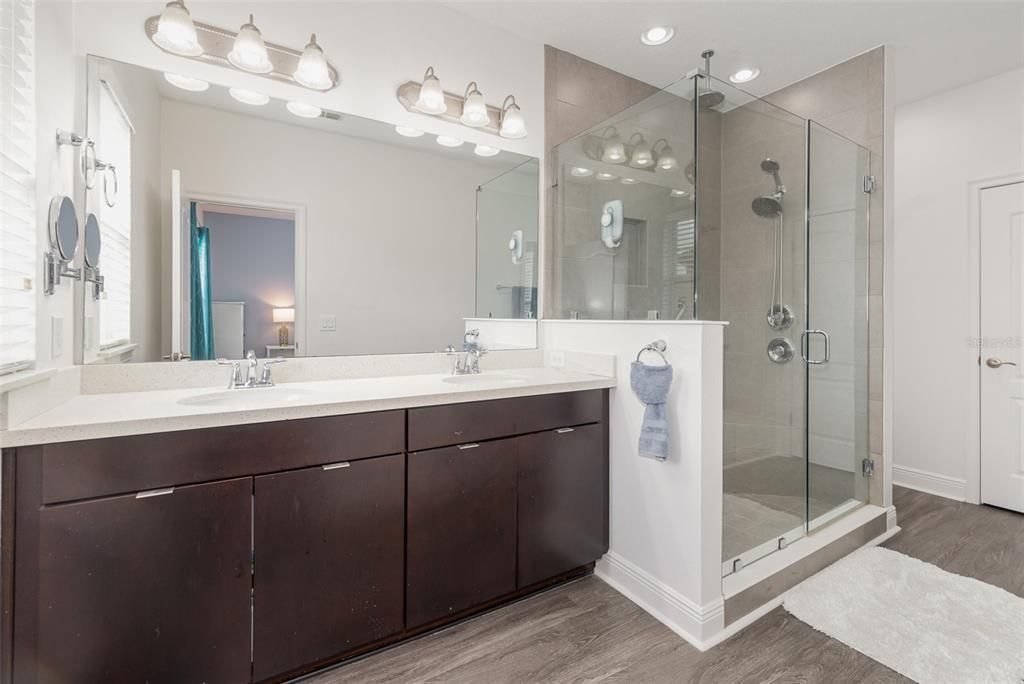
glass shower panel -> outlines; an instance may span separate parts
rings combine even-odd
[[[807,331],[804,341],[808,367],[807,382],[808,519],[811,530],[868,501],[868,479],[862,475],[862,460],[868,457],[868,224],[870,195],[864,191],[864,178],[869,174],[870,153],[864,148],[812,121],[808,126],[809,163],[812,170],[809,183],[807,260],[808,268]]]
[[[686,173],[694,157],[694,132],[693,111],[688,80],[658,92],[555,148],[553,173],[557,179],[553,205],[553,317],[620,320],[693,318],[693,309],[697,236],[694,221],[694,182]]]
[[[771,553],[805,534],[806,525],[806,450],[805,429],[806,367],[799,356],[799,340],[804,321],[804,286],[807,156],[805,120],[711,77],[700,85],[705,92],[720,93],[725,98],[715,107],[698,106],[698,234],[700,243],[698,305],[700,318],[707,318],[705,311],[716,309],[719,318],[730,323],[725,329],[723,571],[727,574]],[[718,283],[717,292],[709,283]]]

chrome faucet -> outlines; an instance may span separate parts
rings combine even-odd
[[[217,359],[218,365],[231,365],[232,373],[227,389],[236,389],[266,387],[274,386],[271,369],[272,365],[286,361],[286,358],[268,358],[263,363],[262,372],[258,374],[258,362],[254,350],[249,350],[244,361],[246,365],[246,370],[243,378],[242,361],[235,361],[224,359]]]
[[[452,375],[478,374],[481,372],[479,365],[479,359],[488,352],[479,342],[480,331],[476,328],[465,333],[463,351],[457,352],[451,345],[445,349],[449,356],[455,360],[452,366]]]

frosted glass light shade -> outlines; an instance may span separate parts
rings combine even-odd
[[[249,23],[242,25],[235,39],[232,50],[228,55],[229,62],[234,66],[244,71],[260,74],[270,73],[273,69],[260,31],[253,23],[253,15],[249,15]]]
[[[204,51],[199,44],[195,28],[189,12],[181,0],[174,0],[168,2],[158,21],[157,30],[153,37],[153,41],[160,47],[175,54],[192,57],[201,55]]]
[[[439,80],[434,73],[433,67],[429,67],[425,73],[424,78],[415,107],[420,112],[433,115],[444,114],[447,110],[444,94]]]
[[[463,124],[472,127],[481,127],[489,124],[489,117],[483,95],[477,88],[476,83],[473,82],[468,85],[464,101],[462,113],[460,120]]]
[[[525,122],[520,109],[513,96],[509,96],[503,105],[503,111],[499,133],[501,137],[512,139],[517,139],[526,137],[527,133]]]
[[[317,44],[316,35],[312,34],[309,43],[305,48],[300,58],[298,66],[292,77],[302,86],[316,90],[329,90],[334,85],[330,75],[329,67],[321,47]]]
[[[630,166],[637,168],[645,168],[654,164],[653,153],[650,146],[641,139],[634,148],[630,161]]]
[[[295,320],[295,308],[274,308],[272,314],[274,323],[293,323]]]
[[[602,153],[602,161],[609,163],[620,164],[625,163],[627,159],[623,142],[619,138],[614,138],[605,144]]]

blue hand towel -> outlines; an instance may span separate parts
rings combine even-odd
[[[635,360],[631,365],[630,375],[631,387],[638,398],[646,404],[639,440],[639,455],[664,461],[668,458],[669,438],[667,410],[666,404],[673,376],[673,369],[671,365],[651,366]]]

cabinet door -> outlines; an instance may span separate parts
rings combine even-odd
[[[551,578],[596,560],[608,549],[608,463],[605,445],[605,427],[599,424],[533,434],[522,437],[519,450],[518,493],[518,584],[520,588]]]
[[[395,455],[257,477],[255,488],[254,659],[254,679],[259,680],[321,661],[399,632],[403,626],[404,524],[405,474],[403,455]]]
[[[251,509],[252,479],[245,478],[179,488],[154,496],[128,496],[46,507],[39,512],[40,529],[36,674],[38,682],[171,682],[241,683],[250,680]]]
[[[515,535],[516,439],[437,449],[410,454],[408,467],[407,578],[407,627],[420,626],[482,603],[515,590]]]

